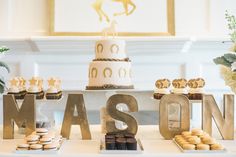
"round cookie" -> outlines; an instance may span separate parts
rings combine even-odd
[[[210,150],[223,150],[224,148],[221,144],[215,143],[216,144],[212,144],[210,148],[212,149]]]
[[[40,150],[44,147],[40,144],[34,144],[30,145],[30,150]]]
[[[16,150],[28,150],[29,148],[29,144],[23,143],[22,144],[18,144]]]
[[[48,144],[44,145],[43,149],[46,150],[57,150],[58,145],[54,143],[50,144]]]
[[[40,144],[44,145],[49,144],[53,143],[52,142],[52,139],[48,137],[44,137],[40,139]]]
[[[193,137],[188,138],[188,142],[191,144],[197,144],[201,143],[201,139],[200,138],[196,136],[191,136]]]
[[[185,150],[195,150],[195,145],[191,144],[185,144],[181,147]]]
[[[210,150],[210,146],[206,144],[197,144],[197,148],[196,146],[197,150]]]
[[[36,134],[40,136],[42,136],[48,134],[48,130],[45,128],[37,128],[36,130]]]
[[[204,137],[203,139],[202,137],[202,142],[205,144],[214,144],[216,142],[214,138],[210,137]]]
[[[193,136],[201,136],[203,133],[204,132],[200,129],[194,128],[196,129],[192,129],[192,131],[191,131]]]
[[[25,138],[25,139],[28,144],[34,144],[38,143],[39,137],[36,135],[30,135]]]
[[[191,136],[192,133],[189,131],[184,131],[180,134],[182,134],[182,136],[186,138],[187,136]]]

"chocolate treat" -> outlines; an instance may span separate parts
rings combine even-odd
[[[137,150],[137,140],[134,138],[127,138],[126,141],[127,150]]]
[[[134,134],[128,133],[124,135],[126,139],[127,138],[134,138],[136,136]]]
[[[202,98],[203,94],[199,93],[189,93],[188,96],[189,99],[192,100],[202,100]]]
[[[17,93],[13,93],[9,92],[6,94],[12,94],[15,98],[16,99],[24,99],[25,95],[26,94],[21,92]]]
[[[115,139],[115,135],[105,135],[105,139]]]
[[[57,93],[46,93],[46,99],[51,99],[49,100],[56,99],[60,99],[62,96],[62,91],[61,91]]]
[[[160,99],[165,95],[167,94],[155,93],[153,94],[155,95],[153,95],[155,99]]]
[[[44,97],[44,92],[42,90],[41,92],[33,93],[28,92],[27,94],[29,94],[36,95],[36,99],[43,99]]]
[[[124,138],[116,138],[116,149],[119,150],[126,150],[127,149],[126,146],[126,139]]]
[[[115,138],[123,138],[126,137],[122,134],[117,134],[116,133]]]
[[[116,148],[116,146],[115,139],[106,139],[105,146],[106,144],[106,150],[115,150]]]

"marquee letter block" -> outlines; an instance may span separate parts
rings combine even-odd
[[[224,95],[223,114],[224,115],[222,115],[220,110],[215,101],[214,97],[211,95],[205,95],[203,96],[202,105],[203,105],[202,110],[202,124],[203,130],[207,132],[211,135],[212,133],[212,116],[214,120],[219,131],[221,135],[224,140],[233,140],[234,138],[234,95]]]
[[[13,95],[4,95],[3,98],[3,139],[13,139],[14,137],[14,121],[18,127],[21,127],[23,123],[24,124],[26,125],[25,131],[26,129],[26,135],[28,135],[35,131],[36,122],[35,109],[35,96],[33,95],[26,95],[22,104],[21,108],[20,109]]]
[[[125,104],[128,106],[129,110],[129,112],[137,112],[138,110],[138,105],[136,100],[133,96],[129,95],[117,94],[112,96],[108,99],[106,109],[107,107],[107,112],[112,118],[123,122],[127,124],[128,127],[124,130],[120,130],[116,128],[114,120],[112,121],[107,122],[106,125],[107,132],[116,132],[129,133],[136,134],[138,129],[138,125],[136,119],[132,116],[126,113],[117,110],[116,106],[121,103]]]
[[[183,131],[189,130],[190,124],[190,118],[189,105],[189,101],[187,97],[182,95],[168,94],[170,95],[166,95],[161,98],[159,106],[160,109],[159,110],[160,117],[159,118],[159,129],[161,134],[164,138],[169,140],[170,139],[174,138],[175,135],[179,134]],[[174,130],[170,130],[169,127],[168,122],[169,124],[168,115],[168,106],[172,104],[179,104],[180,106],[180,113],[181,111],[180,120],[180,126],[178,129]]]
[[[84,102],[83,95],[81,94],[69,94],[68,98],[64,115],[63,124],[62,123],[61,135],[66,138],[69,139],[70,134],[71,130],[71,125],[80,125],[80,127],[83,141],[84,140],[89,140],[91,139],[91,135],[89,127],[89,123],[88,123],[86,110]],[[77,110],[77,114],[79,115],[74,116],[75,107]]]

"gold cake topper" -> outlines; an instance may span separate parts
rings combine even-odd
[[[123,12],[117,13],[112,14],[115,16],[125,15],[128,16],[132,14],[135,11],[136,7],[136,6],[132,0],[111,0],[114,2],[121,2],[123,4],[124,10]],[[103,18],[105,18],[107,22],[110,22],[110,18],[108,17],[107,12],[106,14],[102,8],[105,1],[106,0],[96,0],[94,4],[93,2],[93,7],[96,11],[99,16],[99,20],[102,21],[103,21]],[[130,11],[129,9],[131,5],[132,9]]]

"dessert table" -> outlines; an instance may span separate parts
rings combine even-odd
[[[1,136],[0,145],[0,157],[12,156],[17,157],[28,157],[37,156],[50,157],[54,156],[69,157],[87,157],[85,156],[92,157],[110,157],[112,156],[117,157],[121,156],[121,154],[99,154],[100,144],[100,139],[104,136],[101,132],[101,125],[90,125],[91,134],[92,136],[92,140],[81,140],[80,129],[78,126],[73,126],[70,138],[71,139],[64,142],[60,150],[57,154],[17,154],[14,152],[17,144],[21,142],[24,136],[24,135],[17,134],[17,129],[15,132],[15,139],[11,140],[3,140]],[[143,154],[122,154],[122,157],[129,157],[133,156],[138,157],[171,157],[206,157],[210,156],[221,157],[232,157],[236,156],[236,140],[217,140],[223,145],[224,145],[228,152],[220,153],[182,153],[176,145],[170,140],[164,140],[161,136],[159,132],[158,125],[139,125],[138,133],[136,137],[140,139],[144,148]],[[214,135],[213,135],[216,139],[220,139],[215,129]],[[59,134],[60,127],[54,128]],[[1,134],[2,132],[2,125],[1,127]]]

